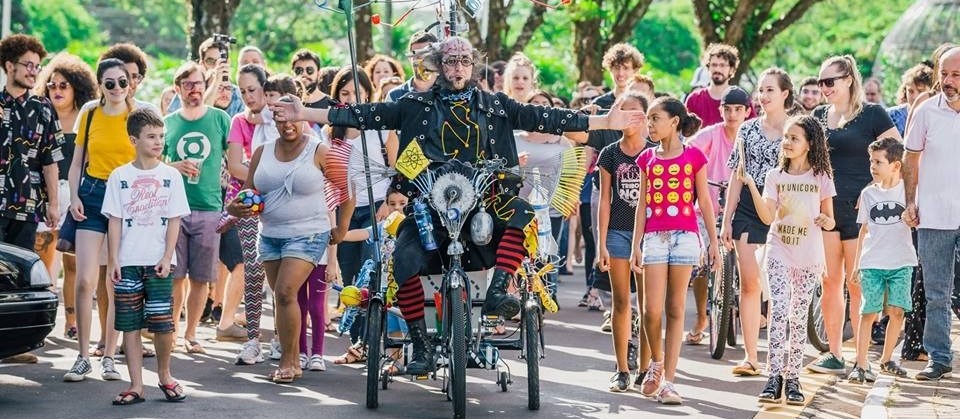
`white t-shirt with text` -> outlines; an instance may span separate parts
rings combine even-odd
[[[118,263],[122,266],[154,266],[162,259],[166,246],[166,233],[169,219],[189,215],[190,211],[181,174],[171,166],[162,163],[150,170],[142,170],[135,167],[131,162],[115,169],[108,179],[101,213],[108,217],[116,217],[121,219],[121,237]],[[175,254],[171,263],[177,264]]]

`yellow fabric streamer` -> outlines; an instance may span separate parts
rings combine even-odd
[[[524,239],[523,244],[529,255],[536,255],[538,248],[538,226],[535,216],[531,222],[526,225],[523,230],[524,234]]]
[[[424,154],[418,142],[414,139],[398,157],[396,164],[396,170],[407,178],[412,180],[416,178],[419,174],[429,166],[430,160]]]

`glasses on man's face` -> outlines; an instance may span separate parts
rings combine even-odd
[[[208,67],[214,67],[217,65],[218,59],[219,58],[213,57],[207,57],[203,59],[203,63]]]
[[[106,80],[103,85],[108,90],[113,90],[119,86],[119,88],[124,89],[128,87],[128,79],[122,78],[116,81],[112,80]]]
[[[54,82],[48,82],[46,85],[48,89],[49,90],[53,91],[54,90],[65,90],[69,87],[72,86],[66,81],[62,81],[58,83]]]
[[[220,86],[220,91],[225,92],[231,91],[233,90],[233,86],[229,84],[225,84]]]
[[[181,81],[180,84],[181,87],[186,90],[193,90],[198,87],[202,88],[205,87],[206,82],[204,81]]]
[[[28,72],[33,73],[38,73],[41,71],[42,67],[39,63],[27,62],[16,62],[16,64],[22,65]]]
[[[452,58],[447,58],[442,61],[442,64],[449,67],[455,67],[458,63],[464,67],[470,67],[474,65],[474,61],[469,57],[459,57],[461,58],[454,57],[450,57]]]
[[[824,87],[833,88],[838,80],[848,77],[849,76],[845,74],[838,76],[832,77],[819,79],[817,83],[819,87]]]
[[[313,75],[316,71],[317,70],[313,67],[295,67],[294,70],[295,75],[299,76],[305,73],[308,75]]]

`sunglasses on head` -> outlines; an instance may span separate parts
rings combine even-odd
[[[295,67],[294,70],[295,75],[302,75],[305,71],[307,75],[313,75],[316,71],[316,69],[312,67]]]
[[[826,87],[831,88],[835,86],[836,81],[845,78],[849,75],[845,74],[838,76],[832,77],[819,79],[817,83],[819,87]]]
[[[119,88],[124,89],[128,87],[128,82],[126,78],[122,78],[116,81],[112,80],[106,80],[104,83],[104,87],[108,90],[112,90],[119,86]]]
[[[71,85],[66,81],[62,81],[58,83],[52,82],[48,82],[46,85],[49,91],[50,90],[65,90]]]

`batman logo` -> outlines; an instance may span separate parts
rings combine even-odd
[[[902,222],[902,214],[905,210],[905,207],[900,203],[892,201],[886,201],[875,204],[870,210],[870,219],[875,223],[881,225],[890,225]]]

